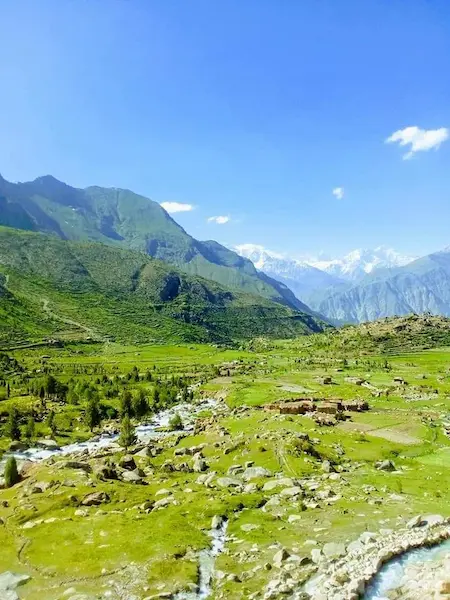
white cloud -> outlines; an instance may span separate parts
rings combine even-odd
[[[229,216],[212,216],[207,219],[207,221],[213,223],[221,225],[228,223],[231,219]]]
[[[194,206],[190,204],[186,204],[177,202],[162,202],[160,205],[169,213],[188,212],[194,210]]]
[[[410,151],[403,155],[403,159],[407,160],[413,157],[416,152],[423,151],[427,151],[431,149],[437,150],[443,142],[449,138],[449,129],[444,127],[433,130],[424,130],[414,125],[398,131],[394,132],[390,137],[386,139],[386,143],[397,143],[401,146],[410,146]]]
[[[337,187],[332,190],[332,194],[339,200],[343,199],[344,195],[344,188],[342,187]]]

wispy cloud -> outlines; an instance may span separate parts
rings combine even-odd
[[[231,218],[229,216],[225,216],[221,215],[222,216],[213,216],[208,218],[207,221],[211,223],[216,223],[214,224],[222,225],[227,223],[230,222]]]
[[[449,138],[449,129],[444,127],[433,130],[429,130],[421,129],[416,126],[411,126],[395,132],[386,139],[386,143],[397,143],[401,146],[410,146],[410,150],[405,154],[403,155],[403,159],[407,160],[413,157],[416,152],[427,151],[433,149],[437,150],[443,142]]]
[[[169,213],[188,212],[194,210],[194,206],[190,204],[181,203],[177,202],[162,202],[160,205]]]
[[[344,188],[342,187],[337,187],[332,190],[332,193],[336,198],[340,200],[344,198]]]

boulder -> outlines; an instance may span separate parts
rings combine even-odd
[[[285,562],[290,556],[290,553],[284,548],[282,548],[276,552],[273,558],[273,564],[278,567],[280,567],[284,561]]]
[[[114,467],[104,464],[98,466],[95,470],[95,474],[99,480],[117,480],[118,476],[117,472]]]
[[[193,464],[193,471],[199,473],[206,471],[208,468],[208,466],[205,460],[198,454],[194,457]]]
[[[280,495],[281,497],[290,498],[294,498],[303,495],[303,493],[302,489],[298,486],[295,486],[287,488],[281,490]]]
[[[283,478],[279,478],[277,479],[275,478],[268,481],[263,485],[263,491],[271,491],[279,487],[290,487],[294,486],[294,481],[290,478],[285,477]]]
[[[213,515],[211,526],[212,529],[215,530],[219,529],[222,525],[224,521],[224,517],[220,515],[215,515],[214,517]]]
[[[229,477],[222,477],[217,479],[217,485],[222,488],[228,488],[232,487],[239,488],[241,487],[241,483],[238,479]]]
[[[81,502],[82,506],[96,506],[110,501],[110,497],[107,493],[102,491],[103,492],[94,492],[89,494],[85,496]]]
[[[36,445],[42,448],[49,450],[59,450],[60,448],[56,441],[51,439],[40,439],[36,441]]]
[[[121,478],[123,482],[129,483],[140,484],[144,483],[144,482],[143,478],[144,474],[141,470],[136,468],[137,469],[131,470],[133,471],[126,470],[121,474]]]
[[[336,559],[340,557],[345,555],[346,552],[345,545],[342,543],[329,542],[324,545],[323,549],[323,553],[327,558],[332,559]]]
[[[21,574],[14,573],[10,571],[7,571],[0,574],[0,592],[3,592],[9,590],[16,590],[19,586],[24,584],[29,581],[31,577],[29,575]],[[4,599],[2,593],[0,593],[0,598]]]
[[[272,474],[270,471],[262,467],[249,467],[243,472],[242,477],[245,481],[249,481],[253,479],[266,477],[270,477]]]
[[[390,460],[384,460],[376,463],[375,462],[376,469],[382,471],[391,472],[396,471],[396,467],[394,463]]]
[[[72,469],[81,470],[85,471],[86,473],[90,473],[92,470],[91,466],[87,463],[86,462],[72,461],[66,461],[63,465],[64,468]]]
[[[408,521],[406,525],[407,528],[410,529],[416,528],[425,525],[424,519],[421,515],[417,515]]]
[[[127,454],[123,456],[122,456],[119,461],[119,466],[124,469],[131,471],[132,471],[136,468],[136,464],[133,456],[128,454]]]

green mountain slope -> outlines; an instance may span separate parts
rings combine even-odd
[[[96,241],[111,245],[121,246],[145,252],[151,256],[177,266],[189,274],[201,276],[246,293],[257,294],[303,312],[311,312],[307,306],[298,300],[286,286],[258,272],[251,262],[213,241],[201,242],[194,239],[168,215],[166,211],[156,202],[127,190],[112,188],[90,187],[83,189],[72,188],[50,176],[43,176],[31,182],[13,184],[0,177],[0,224],[27,230],[55,234],[65,240]]]
[[[383,270],[366,277],[358,284],[340,293],[335,293],[324,299],[318,304],[317,309],[327,317],[336,322],[358,323],[390,316],[429,312],[436,315],[450,316],[450,251],[442,251],[417,260],[403,267]]]
[[[45,336],[110,339],[133,342],[206,341],[219,341],[263,335],[285,337],[322,330],[323,324],[312,317],[256,295],[244,294],[196,276],[191,276],[143,253],[91,242],[73,242],[42,234],[0,227],[0,341],[3,345],[14,342],[36,340]]]

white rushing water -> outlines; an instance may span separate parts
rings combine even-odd
[[[217,529],[213,529],[210,533],[212,540],[211,547],[200,551],[199,554],[199,565],[198,570],[199,578],[197,590],[192,592],[180,592],[173,596],[173,600],[204,600],[211,594],[212,590],[211,586],[214,573],[215,564],[215,560],[218,555],[222,553],[226,542],[226,534],[228,523],[225,519]]]
[[[160,429],[168,426],[171,419],[175,414],[179,414],[183,422],[183,432],[193,432],[195,421],[199,413],[205,410],[214,408],[217,404],[216,399],[206,399],[194,404],[186,403],[181,403],[154,415],[150,421],[135,428],[137,437],[140,442],[147,442],[153,438],[161,437],[172,433],[160,431]],[[6,452],[3,456],[0,462],[0,467],[2,467],[9,456],[14,456],[20,461],[27,461],[38,462],[49,458],[53,456],[61,456],[78,453],[84,451],[93,452],[110,446],[118,440],[119,434],[102,434],[84,442],[78,442],[58,448],[32,447],[22,451]]]
[[[438,560],[450,552],[450,540],[446,541],[433,547],[420,548],[406,552],[406,553],[386,563],[381,569],[367,589],[364,595],[364,600],[389,600],[388,592],[397,588],[402,581],[405,575],[405,569],[410,566]]]

